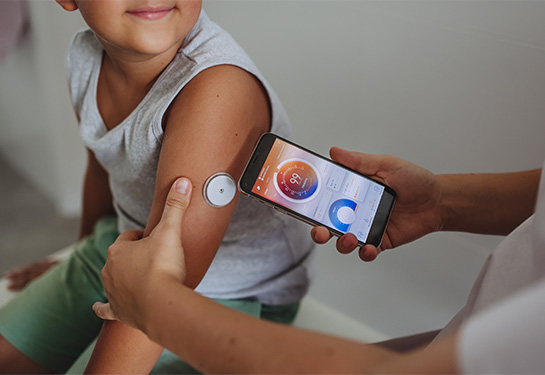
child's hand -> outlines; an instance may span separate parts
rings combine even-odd
[[[9,290],[15,292],[19,291],[25,288],[29,283],[37,278],[43,274],[51,268],[59,263],[59,261],[55,259],[44,259],[9,271],[5,274],[5,278],[9,281],[7,288]]]
[[[148,237],[142,239],[142,231],[129,231],[121,234],[108,251],[107,261],[102,271],[102,276],[106,293],[109,303],[96,302],[92,308],[100,318],[110,320],[119,320],[138,329],[142,329],[148,305],[148,298],[159,289],[164,282],[174,282],[182,284],[186,278],[185,260],[181,237],[182,219],[185,211],[189,205],[191,196],[192,184],[187,178],[180,178],[173,185],[168,194],[161,220]]]

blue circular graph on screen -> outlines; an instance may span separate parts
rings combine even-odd
[[[357,203],[349,199],[339,199],[332,204],[329,209],[329,217],[334,227],[343,232],[347,232],[351,224],[355,221],[356,215]]]

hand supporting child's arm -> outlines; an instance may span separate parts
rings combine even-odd
[[[161,220],[148,238],[140,239],[141,233],[134,231],[123,233],[110,249],[107,263],[102,273],[105,287],[109,300],[108,304],[96,303],[93,308],[97,315],[106,319],[118,319],[143,330],[155,341],[162,344],[204,373],[232,373],[243,374],[272,373],[327,373],[455,373],[458,369],[457,348],[458,334],[411,353],[397,353],[381,347],[298,329],[256,318],[226,307],[200,295],[182,285],[185,279],[185,267],[183,243],[181,231],[185,211],[190,204],[191,189],[184,188],[184,181],[190,184],[189,180],[179,179],[170,191]],[[180,338],[192,337],[191,342]],[[154,293],[141,293],[147,289]],[[133,272],[144,267],[141,273]]]
[[[186,213],[182,229],[187,267],[186,285],[194,289],[205,274],[221,243],[235,209],[238,196],[224,208],[213,208],[205,202],[201,193],[206,179],[216,172],[226,172],[238,179],[260,135],[268,130],[270,119],[268,100],[263,88],[252,75],[234,66],[218,66],[206,70],[193,79],[178,96],[167,115],[165,132],[158,169],[154,202],[144,236],[148,235],[160,218],[168,191],[178,176],[187,176],[193,183],[194,197]],[[86,372],[91,373],[132,373],[149,372],[160,354],[160,348],[141,333],[118,322],[106,322]]]

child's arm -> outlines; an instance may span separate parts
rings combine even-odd
[[[261,85],[253,76],[237,67],[224,65],[205,70],[192,80],[177,97],[166,117],[166,128],[158,167],[154,201],[145,232],[148,235],[159,220],[169,188],[177,177],[186,176],[194,183],[192,201],[186,212],[182,229],[187,269],[186,285],[195,288],[205,274],[221,243],[238,200],[238,194],[230,204],[222,208],[213,208],[206,203],[201,192],[208,177],[217,172],[226,172],[238,179],[260,135],[269,129],[270,115],[268,99]],[[87,368],[86,373],[148,373],[160,354],[161,348],[147,339],[144,334],[118,322],[106,322],[100,335],[95,350]]]
[[[115,213],[112,203],[112,195],[109,187],[108,174],[98,162],[93,152],[87,149],[88,158],[86,171],[84,179],[82,216],[80,228],[80,239],[92,233],[96,222],[103,216]]]

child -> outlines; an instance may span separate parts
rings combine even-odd
[[[290,129],[286,115],[277,97],[249,58],[226,32],[210,21],[201,8],[201,0],[115,0],[56,0],[65,10],[79,10],[91,29],[77,33],[70,47],[67,59],[70,92],[80,124],[80,132],[89,155],[84,187],[82,233],[85,237],[68,260],[55,267],[33,283],[0,313],[0,370],[7,372],[65,372],[79,355],[101,330],[87,371],[101,373],[148,373],[163,350],[141,333],[117,322],[104,324],[94,316],[91,306],[97,300],[105,300],[100,274],[108,247],[121,231],[143,229],[146,237],[158,222],[169,187],[178,176],[187,176],[194,184],[193,191],[200,192],[207,178],[217,172],[225,172],[238,179],[259,136],[267,131],[289,136]],[[222,208],[212,208],[197,192],[186,212],[182,229],[187,268],[186,284],[204,295],[254,315],[290,323],[298,304],[308,287],[308,264],[312,245],[304,225],[246,198],[237,199]],[[116,212],[117,218],[104,216]],[[215,322],[209,322],[212,331]]]

